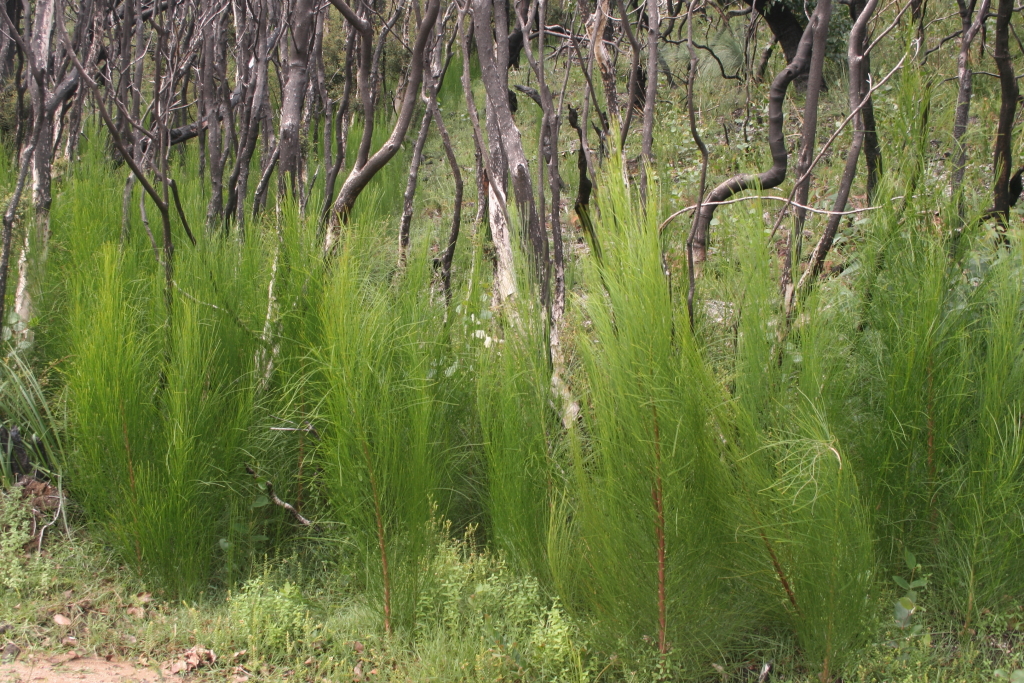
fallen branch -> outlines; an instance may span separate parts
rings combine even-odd
[[[271,502],[289,512],[295,519],[298,522],[304,526],[310,527],[314,526],[313,522],[306,518],[300,513],[290,504],[279,498],[274,491],[273,483],[268,480],[264,483],[267,495]],[[246,471],[258,481],[257,473],[250,467],[246,465]]]

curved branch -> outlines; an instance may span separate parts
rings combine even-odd
[[[361,166],[357,163],[343,185],[335,202],[333,209],[336,216],[343,221],[347,220],[355,201],[372,178],[395,156],[404,140],[412,119],[423,73],[425,47],[439,13],[439,0],[430,0],[427,5],[414,46],[411,62],[409,68],[409,78],[398,119],[387,141]],[[330,248],[337,236],[338,226],[334,225],[328,233],[325,247]],[[331,0],[343,4],[342,0]]]
[[[698,264],[706,260],[706,250],[707,232],[714,214],[717,204],[740,192],[756,187],[768,189],[778,186],[785,180],[788,162],[788,154],[783,133],[783,101],[789,85],[805,68],[810,58],[812,41],[817,21],[812,21],[805,30],[799,44],[796,56],[784,70],[774,79],[769,92],[769,142],[773,163],[770,169],[759,174],[738,174],[715,187],[707,197],[698,213],[693,226],[693,259]]]

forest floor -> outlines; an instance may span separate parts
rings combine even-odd
[[[421,633],[402,643],[382,637],[357,594],[324,588],[339,572],[324,565],[315,570],[313,558],[268,560],[262,584],[288,587],[295,580],[309,623],[317,622],[302,641],[275,641],[271,632],[281,618],[280,602],[287,591],[274,592],[277,607],[268,602],[240,620],[237,605],[244,591],[213,588],[191,600],[172,600],[151,592],[106,549],[93,542],[72,515],[69,526],[47,534],[43,550],[0,548],[0,577],[19,588],[0,592],[0,683],[128,683],[182,679],[244,683],[248,681],[307,681],[311,683],[398,681],[529,681],[515,665],[515,653],[497,632],[489,643],[470,635]],[[992,615],[982,624],[952,626],[938,616],[943,611],[939,597],[933,597],[932,615],[922,606],[923,631],[914,636],[884,622],[849,681],[988,683],[1024,681],[1024,620],[1013,615]],[[817,678],[802,668],[795,644],[778,639],[764,645],[760,657],[724,658],[693,680],[717,683],[767,681],[812,683]],[[607,673],[582,670],[577,677],[556,677],[549,680],[610,681],[646,681],[636,672]],[[600,658],[581,647],[581,656]],[[767,663],[772,665],[771,675],[762,674]]]

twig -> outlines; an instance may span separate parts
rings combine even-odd
[[[56,523],[61,518],[63,509],[64,498],[61,491],[58,488],[58,507],[51,521],[42,527],[39,532],[39,536],[37,546],[37,552],[41,552],[42,550],[43,539],[46,529]]]
[[[709,205],[717,206],[757,200],[771,200],[787,202],[791,205],[813,213],[825,215],[851,215],[878,209],[879,205],[846,211],[836,211],[820,209],[794,202],[789,202],[788,198],[775,195],[754,195],[716,202],[706,202],[688,206],[678,210],[666,218],[659,226],[659,232],[662,232],[669,223],[682,214],[698,209],[702,206]]]
[[[890,72],[876,84],[871,87],[858,106],[842,121],[833,134],[826,142],[803,175],[796,182],[785,207],[780,213],[772,229],[770,239],[773,239],[785,216],[786,210],[791,205],[795,205],[794,199],[796,191],[802,181],[808,178],[818,163],[824,156],[834,142],[845,128],[871,99],[874,92],[887,82],[889,78],[901,68],[908,55],[904,55]]]
[[[293,506],[279,498],[274,491],[273,483],[268,480],[265,483],[267,495],[271,502],[287,511],[301,524],[308,527],[314,526],[313,522],[301,515]],[[258,480],[257,474],[250,466],[246,466],[246,470],[253,478]]]
[[[265,484],[267,495],[274,504],[286,510],[301,524],[310,528],[314,524],[298,512],[293,506],[279,498],[274,492],[272,483],[268,480]]]

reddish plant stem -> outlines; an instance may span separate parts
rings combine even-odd
[[[937,516],[938,512],[934,505],[935,501],[935,488],[936,476],[935,451],[934,391],[933,387],[934,381],[933,368],[934,360],[931,356],[928,361],[927,371],[927,461],[929,496],[928,504],[929,508],[929,519],[936,534],[935,543],[938,544],[938,523]]]
[[[296,504],[296,508],[300,513],[302,508],[303,480],[304,452],[304,433],[300,432],[299,437],[298,477],[298,488]]]
[[[794,609],[799,613],[800,611],[793,591],[786,577],[780,562],[771,544],[763,530],[759,530],[760,535],[770,556],[775,571]]]
[[[125,414],[124,403],[122,399],[121,403],[122,423],[122,431],[127,460],[130,488],[137,504],[137,494],[133,466],[130,449],[130,445]],[[134,539],[137,560],[141,565],[141,550],[137,534]],[[133,516],[135,519],[135,528],[139,529],[137,514],[133,507]]]
[[[384,587],[384,626],[386,634],[391,634],[391,591],[389,567],[385,541],[385,535],[378,488],[367,443],[364,442],[363,447],[368,474],[370,480],[376,520],[378,541],[382,564],[382,575]]]
[[[654,505],[656,517],[656,534],[658,565],[658,590],[659,652],[663,655],[667,653],[667,612],[666,589],[666,555],[664,525],[663,485],[661,474],[661,455],[659,426],[656,406],[652,406],[653,418],[655,454],[655,482],[652,488],[652,498]]]

